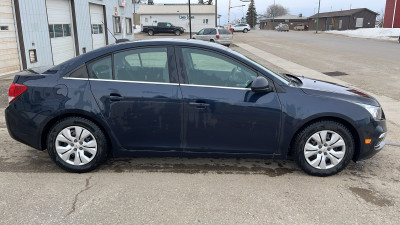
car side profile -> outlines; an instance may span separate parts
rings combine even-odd
[[[318,176],[332,175],[344,169],[349,162],[371,157],[385,146],[386,126],[385,116],[378,102],[372,97],[354,89],[325,82],[286,74],[277,74],[229,48],[213,43],[191,40],[157,39],[115,44],[86,53],[45,71],[25,71],[16,75],[9,89],[9,104],[5,112],[6,122],[9,133],[14,139],[39,150],[47,150],[52,160],[60,167],[71,172],[86,172],[95,169],[111,154],[115,157],[136,155],[141,153],[170,154],[233,155],[284,159],[291,156],[306,173]]]
[[[218,28],[204,28],[191,37],[194,39],[206,41],[213,42],[224,45],[229,47],[230,44],[232,44],[233,40],[232,32],[226,29]]]
[[[236,32],[236,31],[240,31],[241,32],[246,33],[251,30],[251,28],[249,24],[236,24],[232,26],[231,29]]]

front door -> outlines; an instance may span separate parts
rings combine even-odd
[[[172,48],[156,47],[152,48],[139,48],[116,53],[97,60],[88,64],[91,89],[102,113],[122,147],[131,150],[172,150],[180,148],[181,143],[182,111],[181,93],[177,82],[174,58],[171,53]]]
[[[258,74],[251,68],[229,57],[213,51],[203,50],[192,48],[179,48],[178,53],[182,55],[177,59],[184,61],[179,64],[186,68],[181,69],[183,80],[181,86],[184,108],[184,141],[183,145],[185,149],[193,151],[218,152],[235,152],[240,153],[253,152],[272,154],[277,152],[281,120],[281,107],[276,92],[264,93],[253,93],[249,87]]]

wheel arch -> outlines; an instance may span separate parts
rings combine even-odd
[[[323,116],[315,118],[312,118],[303,122],[295,131],[290,139],[290,143],[289,148],[287,152],[287,156],[291,156],[292,154],[293,149],[292,147],[296,138],[298,134],[308,126],[314,123],[321,121],[334,121],[343,124],[351,133],[352,134],[355,146],[353,158],[352,157],[353,161],[358,158],[361,148],[360,150],[361,145],[360,140],[360,135],[359,133],[355,127],[355,125],[346,118],[337,116],[335,116],[329,115],[331,116]]]
[[[47,138],[51,128],[59,121],[66,118],[71,117],[80,117],[89,120],[94,123],[101,129],[105,136],[108,142],[109,147],[108,150],[107,154],[113,154],[112,147],[113,143],[111,139],[111,134],[107,131],[110,129],[106,129],[107,125],[103,122],[98,122],[102,120],[98,120],[92,118],[98,118],[98,116],[96,116],[90,113],[88,113],[84,111],[68,111],[70,112],[65,112],[58,115],[49,120],[46,124],[42,130],[41,136],[41,141],[40,148],[43,150],[47,148]]]

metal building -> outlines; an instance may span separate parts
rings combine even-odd
[[[7,40],[10,42],[17,42],[18,46],[11,47],[7,50],[16,51],[19,56],[19,69],[25,69],[34,67],[54,65],[61,63],[73,57],[95,49],[115,42],[115,38],[120,39],[120,38],[133,39],[132,15],[133,9],[132,1],[128,0],[33,0],[28,1],[24,0],[1,0],[0,9],[0,13],[7,9],[7,18],[13,16],[13,20],[8,27],[10,33],[14,32],[14,36]],[[4,42],[6,36],[0,33],[0,43]],[[3,48],[8,47],[2,44],[0,45],[1,57],[3,57]],[[0,22],[0,26],[9,19],[3,21],[3,13],[1,13]],[[14,67],[7,70],[11,71]]]
[[[386,0],[386,6],[385,10],[383,27],[386,28],[400,28],[400,0]]]

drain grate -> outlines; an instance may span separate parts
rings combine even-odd
[[[337,71],[333,72],[325,72],[323,73],[329,76],[341,76],[348,75],[348,74],[343,72]]]

